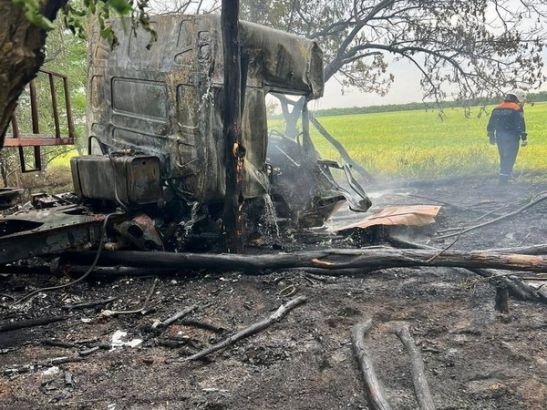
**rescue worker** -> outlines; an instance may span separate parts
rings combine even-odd
[[[521,102],[524,98],[517,92],[506,94],[503,102],[494,108],[491,114],[487,128],[488,135],[490,144],[495,145],[497,143],[500,160],[500,170],[499,177],[500,183],[508,183],[511,177],[513,168],[518,153],[520,139],[523,147],[527,145],[527,136],[523,110]]]

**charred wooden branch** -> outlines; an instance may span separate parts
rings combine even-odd
[[[225,331],[226,329],[220,326],[207,322],[199,320],[193,319],[184,319],[180,321],[180,323],[185,326],[194,327],[205,330],[210,331],[214,333],[221,333]]]
[[[519,278],[513,277],[508,277],[508,275],[504,273],[489,269],[472,269],[471,271],[485,278],[487,278],[489,282],[497,288],[502,287],[506,287],[509,295],[517,299],[525,301],[533,301],[547,304],[547,297],[537,290],[521,281]]]
[[[111,297],[103,300],[93,301],[78,304],[68,305],[64,305],[63,308],[64,309],[72,310],[77,309],[82,309],[89,308],[106,305],[116,300],[116,298],[115,297]]]
[[[2,371],[4,375],[9,376],[16,374],[25,373],[47,367],[56,366],[62,364],[75,362],[79,362],[84,359],[78,355],[76,356],[58,357],[44,360],[30,364],[19,367],[14,367],[6,368]]]
[[[431,394],[425,374],[423,359],[420,352],[416,346],[407,326],[403,325],[395,329],[395,333],[402,343],[410,356],[412,366],[411,370],[413,381],[415,394],[421,410],[435,410],[435,406]]]
[[[175,314],[170,317],[162,322],[152,325],[152,328],[160,329],[164,329],[171,325],[171,324],[193,312],[197,307],[196,304],[185,309],[175,313]]]
[[[391,407],[384,395],[383,389],[376,375],[370,354],[365,343],[365,337],[372,326],[372,320],[370,319],[362,323],[355,325],[352,330],[352,340],[354,353],[357,358],[364,379],[367,386],[371,407],[376,410],[391,410]]]
[[[100,350],[101,347],[99,346],[95,346],[84,350],[79,351],[78,353],[80,357],[85,357],[90,355],[94,353],[99,350]]]
[[[66,342],[61,340],[53,339],[45,339],[40,342],[42,345],[47,346],[55,347],[68,348],[73,348],[78,347],[78,344],[70,342]]]
[[[521,279],[514,277],[509,277],[505,274],[491,269],[465,269],[465,270],[486,278],[497,289],[501,287],[505,287],[510,295],[518,300],[531,301],[543,303],[547,303],[547,298],[541,292],[526,284]],[[543,255],[547,254],[547,243],[523,247],[490,249],[479,251],[485,253],[508,253],[512,254]],[[394,245],[398,244],[415,249],[427,249],[436,250],[438,249],[425,245],[397,239],[390,243]]]
[[[531,255],[547,255],[547,244],[538,244],[534,245],[510,248],[499,248],[487,249],[483,252],[504,253],[524,254]]]
[[[498,217],[486,222],[469,227],[461,231],[437,237],[436,239],[443,239],[447,238],[461,235],[469,232],[498,222],[514,216],[539,203],[546,199],[547,199],[547,192],[542,192],[536,196],[536,198],[525,205],[512,212],[506,214]]]
[[[157,285],[158,279],[156,278],[153,283],[151,287],[141,308],[132,310],[123,311],[103,310],[101,313],[102,316],[107,317],[123,315],[139,314],[145,314],[150,312],[150,309],[148,309],[148,304],[150,300],[154,293],[156,285]]]
[[[93,277],[100,276],[137,276],[164,275],[173,275],[177,273],[177,269],[153,269],[149,267],[145,268],[129,266],[116,266],[110,267],[95,267],[92,273]],[[63,273],[72,275],[76,274],[80,275],[84,273],[88,270],[88,266],[68,265],[63,265],[62,268]]]
[[[495,307],[494,305],[495,310],[501,313],[509,313],[508,296],[509,294],[507,286],[498,286],[497,288],[496,286]]]
[[[180,253],[131,251],[103,252],[99,263],[113,265],[120,264],[136,266],[147,266],[185,270],[205,269],[211,271],[232,271],[236,270],[256,273],[294,268],[318,268],[332,272],[351,269],[369,269],[428,266],[443,267],[457,267],[469,269],[485,269],[483,268],[542,272],[547,270],[547,256],[537,255],[506,254],[478,251],[469,252],[455,251],[448,251],[438,255],[438,250],[406,249],[398,249],[386,247],[376,247],[359,249],[330,249],[281,254],[245,255]],[[81,261],[88,261],[94,256],[94,252],[78,252],[71,255]]]
[[[255,334],[269,327],[273,324],[280,321],[284,317],[294,308],[306,302],[307,298],[304,296],[300,296],[282,305],[270,316],[240,331],[218,343],[211,346],[195,354],[185,358],[184,361],[192,361],[201,359],[210,354],[223,349],[235,343],[240,340]]]
[[[41,326],[56,322],[67,320],[69,316],[54,316],[56,317],[51,317],[35,319],[24,320],[8,323],[0,324],[0,332],[10,331],[19,329],[32,327]]]

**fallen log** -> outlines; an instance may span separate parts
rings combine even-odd
[[[166,268],[174,268],[182,270],[205,269],[211,271],[271,271],[295,268],[319,268],[333,272],[337,270],[428,266],[443,267],[455,267],[471,269],[497,269],[541,272],[547,270],[547,256],[498,253],[478,251],[467,252],[457,251],[447,251],[440,254],[438,250],[422,249],[398,249],[386,247],[375,247],[359,249],[330,249],[289,253],[252,255],[210,254],[128,251],[103,252],[99,260],[100,264]],[[81,263],[89,261],[95,256],[95,252],[86,251],[68,254],[70,259],[76,259]]]
[[[410,356],[412,366],[411,370],[413,381],[415,394],[421,410],[435,410],[435,406],[431,394],[425,373],[423,359],[420,352],[416,346],[407,326],[403,325],[395,329],[395,333],[402,343]]]
[[[354,353],[357,358],[364,379],[367,387],[371,406],[376,410],[391,410],[391,406],[384,396],[383,389],[376,375],[370,354],[367,348],[364,340],[366,335],[372,326],[372,320],[369,319],[364,322],[356,325],[352,328],[352,342]]]
[[[282,305],[270,316],[240,331],[218,343],[206,348],[195,354],[184,358],[184,361],[193,361],[201,359],[210,354],[223,349],[231,345],[244,338],[246,338],[267,328],[274,323],[278,322],[294,308],[306,302],[307,298],[304,296],[300,296]]]
[[[501,287],[506,288],[509,294],[513,297],[519,300],[547,303],[547,298],[540,292],[534,288],[524,283],[521,279],[514,277],[508,277],[506,273],[490,269],[463,269],[463,271],[470,272],[486,278],[497,289]],[[530,246],[511,248],[502,248],[488,249],[479,251],[485,253],[510,253],[514,254],[545,255],[547,252],[547,244],[539,244]],[[401,245],[415,249],[439,250],[430,246],[389,237],[389,239],[394,246]],[[392,243],[390,239],[394,239]]]

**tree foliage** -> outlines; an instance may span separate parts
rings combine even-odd
[[[86,30],[85,26],[87,19],[90,15],[94,15],[98,24],[99,24],[101,36],[108,40],[111,45],[115,46],[117,43],[116,35],[108,23],[108,20],[116,15],[121,16],[128,17],[130,28],[135,34],[138,27],[141,27],[150,34],[150,40],[148,48],[157,40],[156,34],[150,24],[150,17],[147,10],[149,4],[149,0],[85,0],[81,1],[70,1],[63,7],[64,25],[81,38],[85,38],[85,34]]]
[[[40,67],[44,64],[45,56],[44,52],[47,34],[55,29],[53,22],[57,17],[59,12],[63,12],[64,26],[79,36],[83,38],[88,15],[95,15],[101,30],[101,35],[115,45],[117,41],[116,37],[108,22],[110,17],[120,16],[127,17],[123,21],[127,24],[127,28],[135,31],[140,26],[150,33],[150,45],[156,38],[156,34],[151,26],[147,9],[149,0],[0,0],[0,14],[3,20],[0,30],[0,149],[2,146],[9,123],[17,105],[17,101],[26,86],[36,75]]]
[[[440,101],[447,98],[467,100],[512,88],[532,89],[538,87],[543,81],[541,52],[544,45],[547,4],[542,0],[442,0],[250,0],[243,0],[243,15],[251,20],[318,40],[325,54],[325,80],[331,79],[335,74],[343,84],[357,87],[366,92],[385,93],[394,80],[387,64],[394,59],[405,59],[419,71],[425,99]]]

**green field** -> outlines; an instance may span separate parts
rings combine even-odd
[[[484,112],[480,117],[478,107],[467,119],[462,109],[452,108],[446,110],[444,119],[439,118],[439,112],[422,110],[319,117],[318,119],[327,130],[342,142],[352,157],[373,174],[404,177],[416,177],[482,173],[496,173],[498,160],[496,147],[489,145],[485,130],[489,114]],[[515,171],[542,170],[547,171],[547,102],[525,106],[529,145],[521,149],[518,157]],[[311,126],[312,139],[323,158],[340,160],[339,153]],[[75,150],[51,161],[53,166],[68,166],[69,158],[78,154]],[[283,129],[281,120],[273,120],[269,122],[270,129]]]
[[[327,116],[318,118],[322,125],[344,145],[352,157],[372,173],[393,176],[412,177],[483,173],[493,173],[497,171],[497,148],[488,144],[486,133],[486,127],[491,107],[488,107],[488,112],[479,116],[479,108],[472,111],[470,117],[466,119],[462,108],[445,109],[445,119],[440,119],[438,111],[419,110],[350,115]],[[521,149],[518,157],[515,171],[532,170],[547,170],[547,103],[543,102],[525,106],[529,145]],[[323,137],[311,126],[312,138],[322,157],[339,160],[339,155]],[[280,128],[282,125],[280,120],[270,121],[270,128]]]

